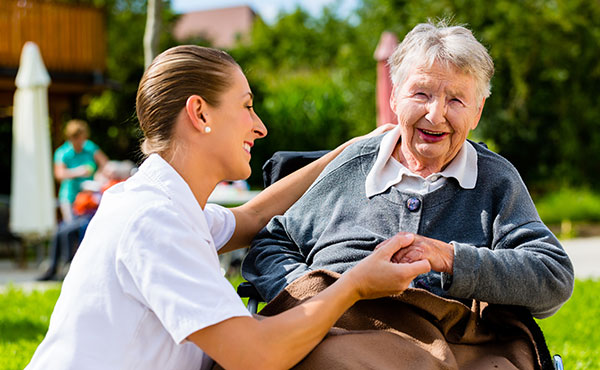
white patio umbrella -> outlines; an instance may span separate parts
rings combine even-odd
[[[54,185],[52,173],[51,145],[49,131],[48,95],[47,89],[51,81],[42,59],[38,46],[32,42],[27,42],[23,48],[16,80],[17,89],[14,96],[13,121],[12,172],[9,227],[12,232],[30,240],[44,238],[54,231],[56,224],[56,203],[54,197]]]

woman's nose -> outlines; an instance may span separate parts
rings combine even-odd
[[[445,102],[441,99],[433,99],[428,105],[428,114],[424,117],[433,124],[440,124],[445,122],[446,106]]]
[[[267,128],[266,127],[263,123],[259,116],[255,114],[254,124],[253,131],[257,136],[257,138],[262,138],[266,136],[268,132]]]

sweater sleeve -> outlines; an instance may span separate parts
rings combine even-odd
[[[539,218],[538,214],[526,188],[517,173],[515,181],[506,182],[495,188],[495,194],[502,194],[495,197],[497,211],[492,219],[493,239],[489,249],[454,241],[455,253],[452,284],[447,294],[461,298],[472,298],[492,303],[525,306],[535,317],[542,318],[551,316],[568,300],[572,293],[574,282],[574,273],[572,263],[558,240]]]
[[[267,301],[271,300],[290,283],[309,270],[305,257],[286,231],[286,216],[276,216],[269,223],[256,237],[253,241],[249,252],[243,261],[242,270],[243,277],[254,285],[263,298]]]

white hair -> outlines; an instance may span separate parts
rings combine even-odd
[[[471,31],[462,26],[447,26],[446,22],[441,21],[437,24],[427,23],[419,24],[412,29],[398,46],[388,60],[392,82],[395,90],[407,79],[412,67],[419,66],[431,67],[435,62],[454,66],[464,73],[474,77],[477,85],[476,92],[478,99],[487,98],[491,93],[490,81],[494,73],[494,67],[493,62],[485,47],[480,42],[476,40]]]

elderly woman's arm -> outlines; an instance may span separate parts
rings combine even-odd
[[[504,172],[510,174],[490,191],[494,200],[492,207],[480,211],[481,224],[474,225],[465,225],[466,229],[453,236],[454,241],[447,243],[417,235],[413,244],[398,252],[394,257],[395,261],[404,263],[422,259],[429,260],[432,270],[452,275],[452,282],[446,293],[450,296],[485,301],[490,303],[525,306],[535,317],[542,318],[553,315],[572,294],[574,279],[573,267],[569,258],[558,240],[541,221],[526,188],[513,167],[507,167]],[[473,245],[461,240],[461,234],[467,235],[477,228],[491,230],[490,244],[487,248],[482,245]],[[494,216],[484,217],[492,214],[492,209],[496,207]],[[486,202],[482,199],[478,199],[481,204]],[[462,202],[459,208],[464,209]]]
[[[566,253],[554,235],[540,222],[533,222],[516,227],[501,240],[492,250],[454,242],[455,251],[453,281],[448,293],[457,297],[470,297],[489,302],[524,306],[528,308],[533,315],[539,318],[548,317],[555,313],[572,294],[574,279],[573,267]]]

